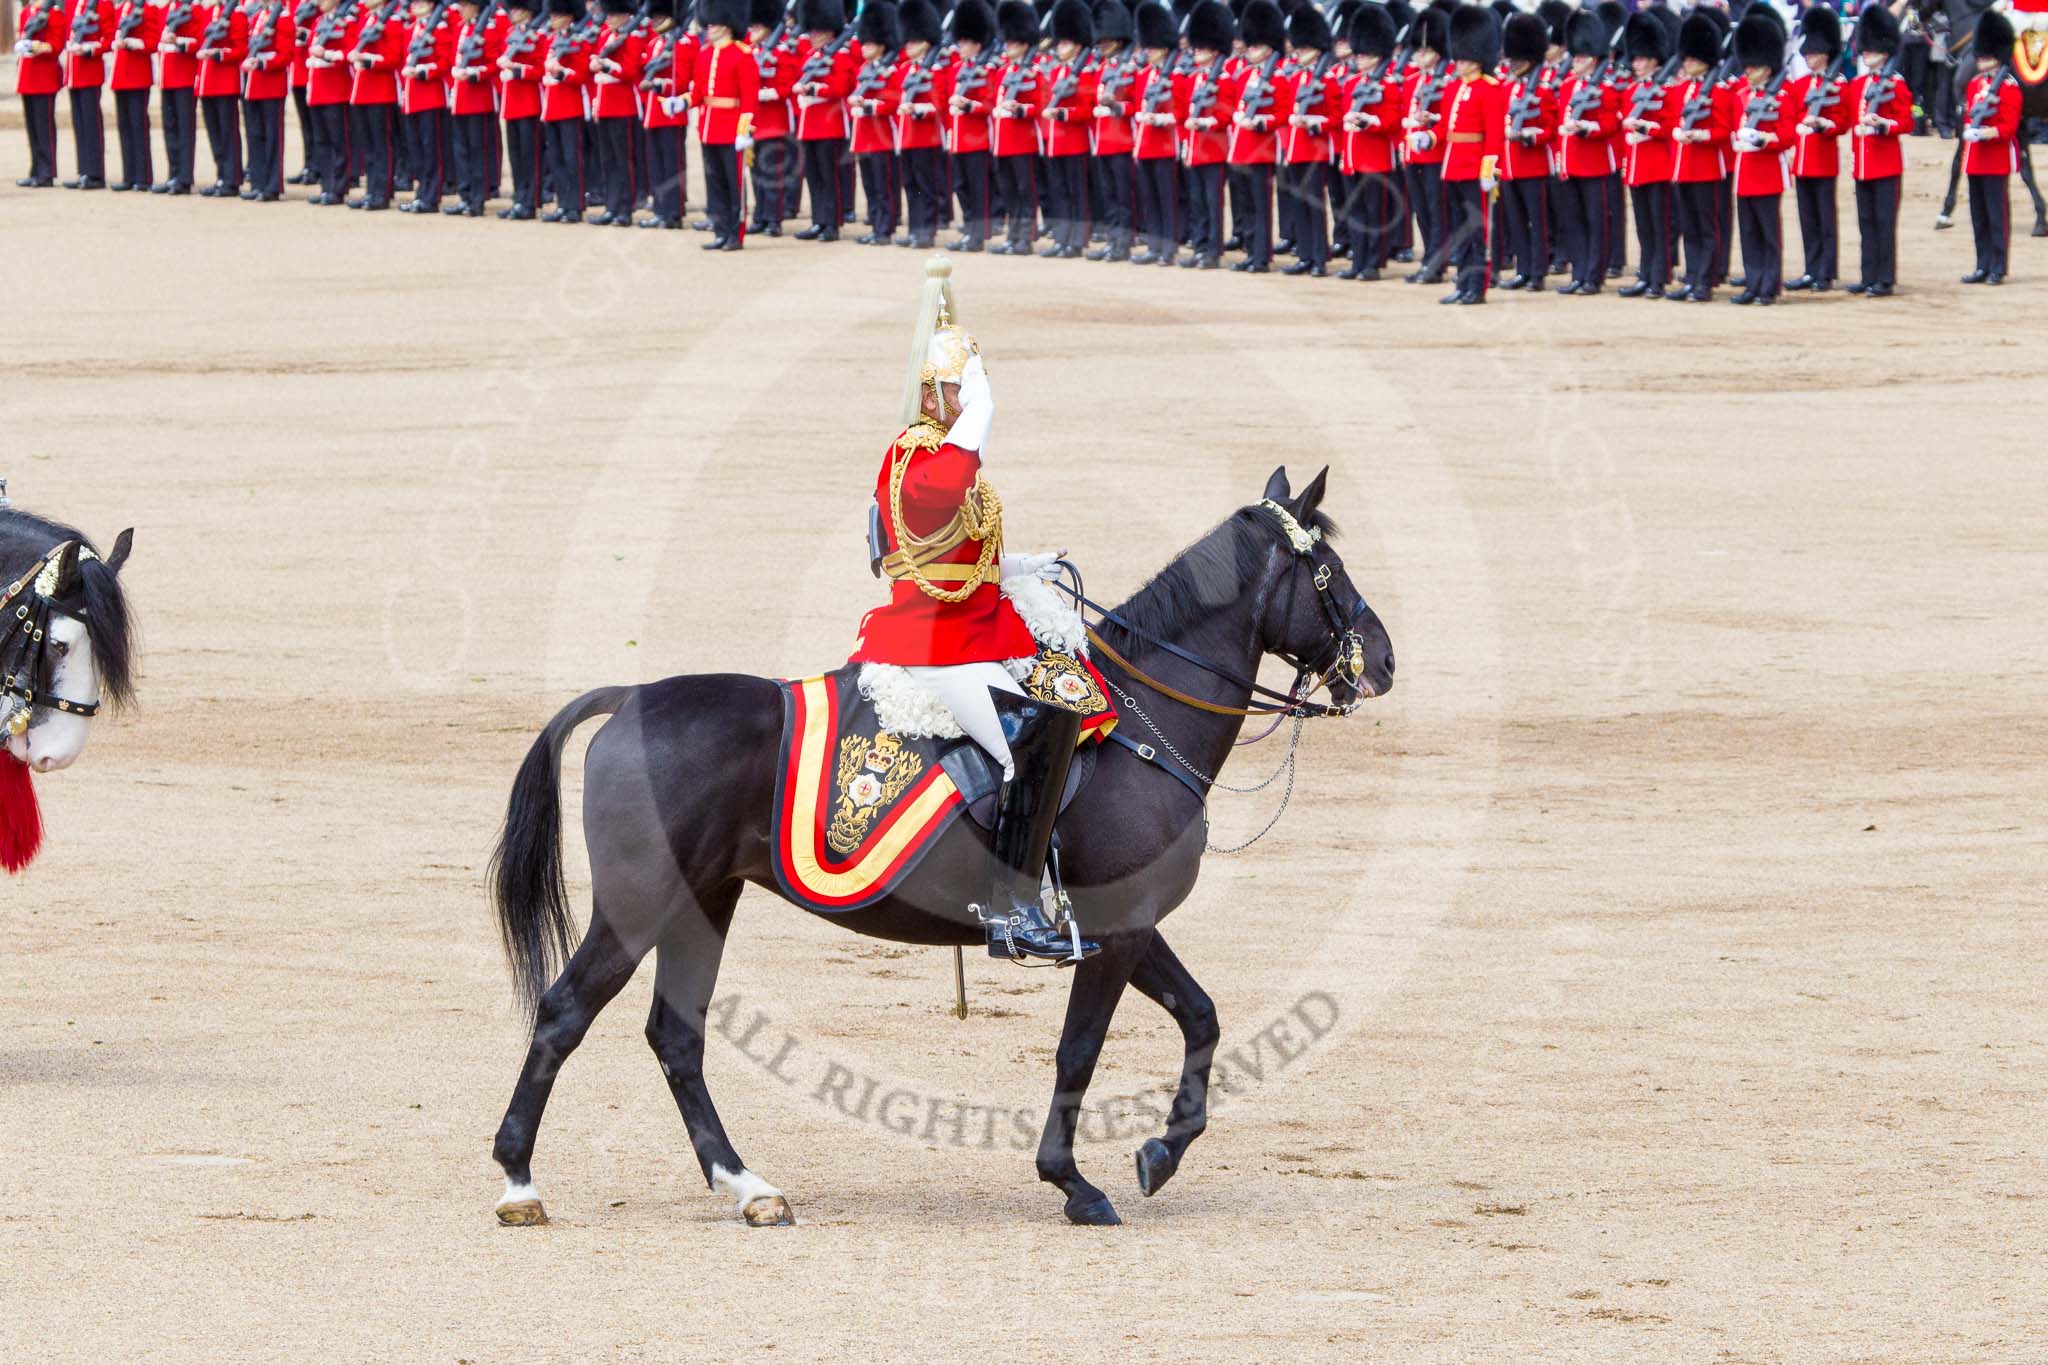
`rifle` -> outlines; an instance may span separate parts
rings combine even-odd
[[[136,30],[142,26],[146,16],[146,4],[141,0],[135,0],[118,21],[115,36],[116,46],[134,36]]]
[[[642,92],[659,93],[657,87],[673,83],[669,79],[668,74],[673,68],[677,48],[682,35],[680,29],[672,29],[666,34],[656,34],[658,49],[645,65],[638,87]]]
[[[1979,97],[1970,106],[1966,128],[1970,130],[1981,129],[1998,114],[2001,103],[2001,93],[2004,86],[2013,80],[2009,66],[2001,64],[1985,85]],[[1865,108],[1866,112],[1875,106],[1875,101],[1866,98]]]
[[[1411,113],[1419,109],[1423,113],[1436,115],[1448,80],[1450,62],[1440,59],[1436,67],[1418,84],[1415,97],[1411,104]],[[1434,141],[1434,132],[1429,129],[1418,130],[1429,132]]]
[[[1768,83],[1759,91],[1751,96],[1744,110],[1741,131],[1755,133],[1765,122],[1775,123],[1779,117],[1782,105],[1782,89],[1790,67],[1782,64]]]
[[[1068,63],[1062,74],[1055,82],[1048,100],[1048,113],[1060,106],[1078,91],[1080,76],[1096,69],[1095,54],[1090,50],[1081,54],[1078,62]]]
[[[489,0],[484,8],[458,45],[455,66],[466,70],[481,67],[484,58],[487,31],[502,7],[501,0]]]
[[[897,60],[897,52],[885,51],[877,59],[863,64],[855,89],[850,98],[855,101],[866,100],[884,87],[893,71]]]
[[[1585,121],[1599,106],[1609,88],[1617,55],[1621,49],[1623,37],[1621,32],[1617,32],[1601,62],[1575,90],[1567,108],[1566,119],[1570,122]]]
[[[1544,77],[1547,70],[1539,64],[1528,72],[1522,80],[1522,89],[1510,103],[1508,111],[1508,136],[1512,144],[1524,145],[1520,136],[1540,114],[1542,93],[1547,87]]]
[[[1256,89],[1245,102],[1240,105],[1240,114],[1249,119],[1260,117],[1274,102],[1273,81],[1282,55],[1275,51],[1256,72]]]
[[[788,22],[785,18],[754,53],[761,87],[765,90],[773,85],[779,74],[780,59],[784,52]]]
[[[27,55],[27,46],[38,40],[47,29],[51,16],[58,6],[59,0],[50,0],[41,7],[32,10],[22,22],[16,50],[22,55]],[[186,10],[189,18],[189,3]]]
[[[1730,73],[1733,62],[1733,29],[1723,44],[1721,62],[1699,78],[1693,95],[1687,99],[1681,111],[1680,130],[1696,132],[1701,122],[1711,116],[1714,92]]]
[[[429,15],[414,31],[409,41],[403,64],[407,67],[416,67],[431,60],[434,54],[436,39],[448,6],[448,0],[439,0]]]
[[[1188,114],[1189,121],[1199,117],[1211,117],[1220,94],[1220,83],[1229,54],[1220,54],[1207,73],[1207,78],[1191,96]]]
[[[323,14],[314,30],[310,46],[318,51],[328,51],[333,49],[347,23],[354,13],[355,0],[341,0],[334,8]],[[185,7],[189,13],[189,0],[185,0]]]
[[[1174,79],[1185,71],[1193,60],[1185,51],[1177,53],[1164,65],[1156,70],[1148,84],[1141,107],[1142,112],[1149,115],[1159,114],[1172,97]]]
[[[1005,74],[1000,90],[999,104],[1021,103],[1021,98],[1027,85],[1036,80],[1038,73],[1037,59],[1028,53],[1025,58],[1021,60]]]
[[[1307,73],[1307,79],[1302,88],[1312,93],[1306,106],[1297,98],[1296,114],[1306,117],[1322,116],[1326,126],[1320,130],[1305,130],[1312,134],[1329,132],[1326,108],[1328,91],[1325,83],[1328,69],[1334,60],[1334,55],[1326,51],[1318,59],[1315,65]]]
[[[89,2],[80,5],[78,15],[72,27],[68,41],[75,44],[89,43],[98,38],[100,30],[97,5]]]
[[[270,22],[258,31],[252,15],[251,35],[246,60],[258,61],[274,52],[276,21],[282,9],[282,0],[270,0],[259,9],[270,16]]]
[[[614,28],[607,24],[601,24],[600,29],[604,35],[604,44],[593,56],[591,65],[594,73],[599,69],[600,64],[613,65],[615,54],[625,45],[632,33],[635,24],[630,24]]]
[[[1098,105],[1112,109],[1112,117],[1122,117],[1125,113],[1124,98],[1142,66],[1142,57],[1128,52],[1123,60],[1115,60],[1107,62],[1098,92]]]
[[[1842,52],[1828,71],[1818,74],[1806,93],[1802,122],[1812,123],[1827,109],[1840,102],[1843,80],[1853,59],[1853,46],[1845,41]]]
[[[525,65],[520,59],[529,56],[536,48],[545,22],[545,14],[537,13],[526,24],[513,26],[508,30],[506,46],[501,55],[516,64]],[[509,76],[508,72],[501,76]]]
[[[1900,62],[1904,47],[1903,43],[1888,58],[1885,64],[1866,86],[1863,108],[1864,115],[1873,114],[1891,99],[1893,86],[1898,78]]]
[[[1349,112],[1353,114],[1366,114],[1384,101],[1385,83],[1388,74],[1405,69],[1409,54],[1405,44],[1409,31],[1405,28],[1397,40],[1394,52],[1380,59],[1379,63],[1362,77],[1354,89]]]
[[[986,45],[976,59],[963,67],[955,87],[955,95],[966,99],[977,95],[986,88],[989,75],[994,66],[1001,58],[1001,50],[994,42]]]
[[[1646,81],[1639,81],[1632,95],[1627,121],[1640,121],[1650,114],[1660,112],[1668,85],[1677,72],[1681,58],[1675,55]]]
[[[232,17],[236,10],[224,3],[203,32],[194,56],[201,60],[207,59],[209,53],[218,54],[230,35]]]
[[[359,33],[357,43],[350,55],[352,60],[355,56],[369,54],[372,48],[381,42],[390,20],[404,0],[390,0],[383,6],[372,10]]]
[[[821,85],[830,75],[837,57],[852,40],[856,30],[850,26],[841,31],[828,45],[813,52],[806,60],[799,74],[798,85]]]

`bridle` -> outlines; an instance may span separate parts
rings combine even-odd
[[[27,730],[35,707],[43,707],[90,720],[100,710],[101,701],[82,702],[36,692],[35,688],[48,671],[49,621],[53,613],[87,623],[85,610],[66,605],[55,598],[57,571],[65,554],[75,542],[65,540],[50,550],[0,594],[0,732],[16,737]],[[81,559],[98,557],[81,542],[76,546]]]
[[[1281,651],[1272,652],[1296,668],[1296,683],[1288,693],[1276,691],[1177,644],[1142,632],[1112,609],[1085,597],[1077,568],[1062,563],[1074,583],[1060,585],[1077,603],[1139,640],[1251,693],[1251,699],[1245,707],[1221,705],[1189,694],[1148,675],[1107,643],[1093,625],[1086,626],[1087,639],[1110,661],[1141,684],[1182,705],[1213,714],[1243,717],[1272,714],[1277,719],[1346,716],[1358,703],[1311,702],[1310,697],[1336,680],[1351,686],[1361,699],[1374,691],[1365,679],[1363,639],[1354,626],[1367,607],[1361,595],[1347,612],[1338,602],[1332,586],[1336,573],[1329,564],[1315,559],[1322,538],[1320,529],[1303,527],[1287,510],[1271,499],[1261,499],[1256,507],[1270,515],[1295,560],[1296,572],[1289,573],[1289,617],[1299,569],[1313,563],[1313,586],[1330,632],[1328,662],[1314,666]]]

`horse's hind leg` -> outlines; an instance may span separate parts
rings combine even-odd
[[[1136,1153],[1137,1181],[1145,1196],[1153,1195],[1174,1175],[1188,1146],[1206,1128],[1208,1091],[1214,1052],[1220,1037],[1217,1016],[1210,998],[1160,936],[1155,935],[1149,949],[1133,971],[1130,984],[1167,1011],[1181,1028],[1185,1043],[1183,1070],[1170,1111],[1165,1137],[1146,1140]]]
[[[708,1185],[735,1198],[743,1218],[751,1226],[793,1225],[793,1212],[778,1190],[746,1167],[729,1142],[704,1081],[703,1068],[707,1008],[714,992],[724,944],[741,884],[734,882],[701,899],[702,914],[681,914],[656,946],[656,989],[645,1032],[674,1096]]]
[[[2032,235],[2036,237],[2048,236],[2048,204],[2038,186],[2031,154],[2034,133],[2037,125],[2035,121],[2029,120],[2022,125],[2020,171],[2021,177],[2031,197],[2036,215]]]
[[[594,1019],[631,978],[644,951],[629,951],[600,914],[594,914],[589,931],[564,970],[539,1000],[529,1052],[494,1144],[494,1156],[506,1173],[507,1187],[495,1213],[505,1225],[526,1225],[546,1222],[543,1206],[532,1184],[530,1164],[539,1124],[553,1084],[562,1064],[580,1043]]]
[[[1058,1185],[1068,1196],[1064,1211],[1070,1222],[1086,1225],[1115,1225],[1121,1221],[1107,1196],[1081,1176],[1072,1149],[1081,1105],[1090,1082],[1113,1014],[1136,964],[1155,935],[1148,931],[1103,936],[1101,951],[1074,968],[1063,1031],[1056,1055],[1056,1092],[1037,1154],[1037,1169],[1041,1180]]]
[[[1964,144],[1959,137],[1952,161],[1947,189],[1935,223],[1936,230],[1951,228],[1953,224],[1953,216],[1959,192],[1964,156]]]

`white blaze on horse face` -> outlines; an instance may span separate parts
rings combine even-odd
[[[27,733],[9,738],[9,752],[39,772],[59,771],[76,761],[87,743],[90,720],[38,705]],[[48,637],[55,660],[49,683],[52,697],[82,702],[95,702],[99,697],[97,672],[88,633],[83,623],[71,617],[51,613]]]

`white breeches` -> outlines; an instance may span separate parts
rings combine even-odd
[[[946,705],[964,732],[1002,765],[1005,782],[1015,776],[1014,762],[989,691],[993,687],[1018,695],[1025,694],[1003,665],[992,661],[950,666],[914,666],[906,668],[911,677]]]

